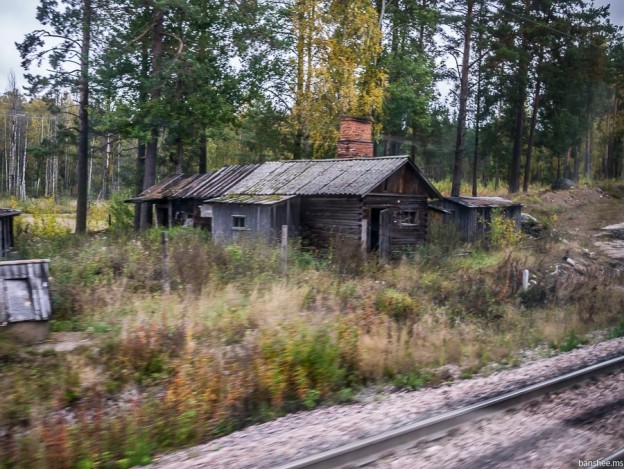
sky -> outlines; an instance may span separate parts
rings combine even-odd
[[[21,42],[26,34],[40,27],[36,19],[36,10],[39,0],[0,0],[0,42],[1,46],[0,53],[0,94],[8,88],[8,77],[11,70],[15,73],[18,87],[22,87],[26,84],[20,64],[20,58],[15,46],[15,42]],[[624,26],[624,0],[596,0],[595,4],[600,6],[610,4],[611,20],[616,25]]]

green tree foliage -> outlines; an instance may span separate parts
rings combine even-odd
[[[49,73],[28,76],[30,94],[44,99],[28,101],[13,85],[0,99],[3,114],[0,151],[0,191],[13,197],[78,195],[78,232],[86,226],[86,200],[119,192],[137,193],[171,172],[215,170],[223,165],[280,159],[334,157],[340,115],[372,116],[374,120],[378,154],[409,154],[433,179],[454,178],[453,193],[457,196],[461,181],[472,177],[474,195],[478,180],[517,191],[534,181],[551,182],[556,176],[598,178],[623,176],[624,53],[619,29],[608,22],[608,9],[587,0],[343,0],[230,1],[220,0],[41,0],[37,16],[43,28],[29,34],[18,46],[25,67],[46,61]],[[435,91],[451,86],[451,98],[443,104]],[[148,210],[134,222],[145,227],[150,223]]]
[[[383,153],[390,155],[397,155],[405,152],[403,142],[409,141],[409,154],[414,158],[424,156],[421,146],[431,121],[432,107],[434,99],[434,52],[431,47],[439,16],[432,2],[408,0],[389,4],[386,10],[385,29],[390,31],[389,37],[390,43],[386,49],[382,63],[388,74],[388,84],[383,105],[382,121],[385,137]]]

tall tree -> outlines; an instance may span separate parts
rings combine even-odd
[[[92,34],[99,17],[95,16],[95,11],[104,11],[104,0],[42,0],[37,9],[37,20],[45,27],[27,34],[23,42],[16,44],[22,59],[22,67],[28,70],[33,62],[40,64],[46,58],[51,68],[47,75],[25,74],[30,86],[30,93],[35,94],[43,92],[51,97],[59,89],[67,88],[78,95],[78,144],[76,233],[85,233],[87,229],[89,137],[89,115],[88,111],[90,94],[89,86],[91,69],[90,64],[92,49]]]
[[[466,124],[468,111],[470,62],[474,15],[474,7],[477,0],[465,0],[465,10],[456,2],[447,5],[449,23],[461,39],[457,37],[450,39],[449,51],[455,56],[461,55],[461,68],[458,64],[457,76],[459,84],[459,91],[457,96],[458,104],[457,129],[453,163],[451,197],[458,197],[460,193],[463,170],[462,166],[465,152]],[[461,43],[461,54],[453,44]],[[458,18],[456,13],[459,9],[463,14]]]

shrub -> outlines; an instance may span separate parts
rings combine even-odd
[[[133,229],[134,221],[134,212],[130,204],[124,202],[125,197],[121,194],[116,194],[109,203],[108,207],[108,211],[110,215],[110,230],[115,233],[128,233]]]
[[[624,337],[624,319],[622,319],[616,326],[612,328],[608,331],[607,336],[608,339],[612,339],[622,337]]]
[[[490,239],[491,247],[500,248],[506,248],[516,246],[522,239],[522,235],[521,231],[517,229],[515,221],[512,219],[499,212],[494,212],[492,218],[490,225]]]
[[[377,295],[375,301],[375,306],[380,313],[385,314],[397,322],[403,323],[411,319],[412,320],[418,319],[419,314],[418,309],[419,305],[417,300],[406,294],[392,288],[381,290]]]
[[[340,389],[346,384],[348,372],[341,350],[332,334],[325,327],[315,330],[304,327],[295,327],[291,325],[278,332],[265,332],[259,342],[259,352],[254,364],[258,374],[260,395],[277,409],[296,402],[302,402],[305,406],[316,405],[317,401]]]
[[[581,345],[588,343],[588,340],[582,337],[577,336],[576,331],[572,330],[564,337],[563,341],[555,341],[550,344],[551,348],[557,350],[561,352],[567,352],[573,350],[577,348]]]

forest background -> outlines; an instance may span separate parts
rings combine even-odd
[[[470,182],[474,196],[485,186],[506,186],[511,194],[526,189],[531,182],[549,182],[559,177],[590,180],[622,177],[624,147],[622,113],[624,50],[620,28],[610,23],[608,7],[581,0],[352,0],[339,2],[307,0],[259,1],[42,0],[36,12],[40,28],[17,40],[28,86],[22,92],[12,74],[0,102],[0,195],[18,197],[78,197],[76,232],[86,231],[89,201],[136,194],[171,172],[206,172],[226,165],[282,159],[334,157],[340,115],[372,116],[377,155],[409,154],[426,175],[437,181],[449,180],[451,196],[460,194],[462,180]],[[151,223],[146,212],[135,223],[144,227]],[[446,102],[438,93],[441,86],[450,90]]]

